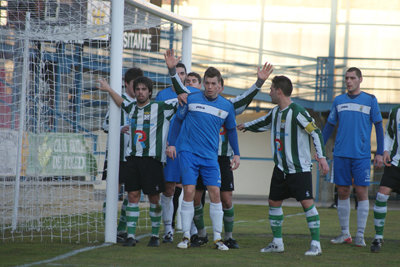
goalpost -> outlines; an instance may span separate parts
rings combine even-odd
[[[72,242],[115,242],[117,217],[119,142],[119,109],[110,103],[110,121],[108,161],[108,182],[102,181],[103,165],[106,153],[107,134],[101,128],[110,101],[107,96],[96,88],[99,78],[110,78],[110,85],[118,91],[122,86],[122,78],[125,71],[133,66],[142,68],[146,76],[154,81],[154,95],[171,83],[163,56],[166,49],[173,48],[181,54],[183,62],[190,70],[191,60],[191,22],[144,1],[62,0],[24,0],[0,1],[0,160],[0,240],[29,240],[38,238],[42,240],[58,240]],[[139,223],[140,228],[149,226],[147,214],[142,213]],[[105,225],[102,208],[106,194],[107,198]]]

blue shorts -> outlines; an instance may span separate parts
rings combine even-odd
[[[335,185],[348,186],[352,185],[352,178],[354,178],[354,184],[360,186],[370,186],[370,170],[371,162],[370,158],[358,159],[349,158],[341,157],[334,156],[334,181]]]
[[[179,157],[178,157],[173,160],[171,158],[167,157],[166,166],[165,164],[164,171],[164,177],[166,182],[170,182],[181,183],[181,177],[180,170]]]
[[[185,151],[181,151],[179,154],[179,160],[181,168],[181,172],[182,182],[183,185],[196,185],[199,174],[202,177],[204,185],[209,186],[221,186],[221,178],[219,165],[217,159],[209,159],[200,157],[190,152]]]

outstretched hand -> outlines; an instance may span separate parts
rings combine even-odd
[[[98,89],[102,91],[108,92],[111,91],[111,88],[107,81],[103,78],[102,78],[100,79],[99,80],[100,86],[97,86]]]
[[[267,62],[266,62],[261,69],[258,66],[257,77],[260,79],[265,81],[266,80],[267,80],[270,75],[273,71],[273,65]]]
[[[246,131],[244,124],[245,123],[240,123],[242,124],[237,125],[237,129],[244,132]]]
[[[180,61],[181,57],[176,57],[173,49],[168,49],[164,54],[166,64],[169,69],[173,69]]]

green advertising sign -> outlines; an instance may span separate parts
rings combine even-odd
[[[84,137],[82,134],[65,133],[48,133],[44,134],[28,134],[29,150],[28,164],[27,168],[26,175],[31,176],[75,176],[96,175],[97,171],[97,166],[95,158],[86,145]]]

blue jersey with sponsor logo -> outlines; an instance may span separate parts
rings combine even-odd
[[[177,151],[187,151],[204,158],[213,159],[218,159],[219,136],[222,125],[225,125],[225,128],[229,130],[236,127],[235,112],[232,103],[220,95],[215,99],[211,101],[206,98],[203,92],[189,94],[187,101],[187,105],[180,106],[176,114],[183,122],[176,144]]]
[[[357,97],[351,98],[346,94],[340,95],[335,98],[328,118],[328,122],[334,125],[339,124],[335,141],[334,154],[336,156],[351,158],[371,158],[371,136],[372,124],[382,121],[382,118],[377,101],[374,95],[373,95],[362,92]]]

